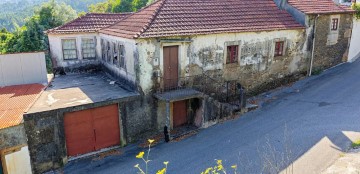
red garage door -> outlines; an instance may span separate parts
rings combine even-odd
[[[119,114],[117,104],[108,106],[97,108],[74,112],[66,113],[64,119],[65,133],[67,150],[68,156],[74,156],[91,152],[99,150],[103,148],[114,146],[120,144],[120,135],[119,118]]]

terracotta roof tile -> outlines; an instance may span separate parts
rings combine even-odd
[[[307,14],[317,14],[336,13],[351,13],[355,11],[350,8],[350,7],[342,5],[338,5],[336,4],[331,0],[288,0],[288,3],[292,6],[304,13]]]
[[[109,27],[100,30],[100,33],[127,38],[148,38],[153,37],[178,36],[204,34],[256,31],[294,29],[303,28],[303,26],[297,22],[285,10],[280,10],[272,0],[209,0],[158,0],[158,1],[121,21]]]
[[[74,20],[63,25],[47,31],[47,33],[61,33],[63,34],[81,32],[96,32],[101,29],[105,27],[107,27],[123,19],[132,14],[133,13],[87,13],[87,14]]]
[[[28,85],[20,85],[4,87],[0,87],[0,129],[9,128],[7,127],[15,126],[21,123],[23,119],[23,113],[27,111],[28,109],[33,103],[44,88],[44,86],[40,84],[30,84]]]

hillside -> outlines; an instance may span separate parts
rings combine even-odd
[[[0,28],[4,27],[10,31],[14,31],[16,25],[22,26],[24,23],[26,18],[27,18],[33,15],[34,9],[42,3],[47,1],[49,0],[0,0]],[[104,0],[55,0],[58,2],[63,2],[69,5],[73,8],[78,12],[87,11],[87,7],[91,4],[97,4],[95,3],[106,1]]]

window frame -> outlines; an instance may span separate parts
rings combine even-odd
[[[119,52],[117,44],[118,45],[117,43],[111,43],[113,44],[113,45],[112,51],[113,50],[112,54],[113,52],[112,57],[112,63],[117,66],[119,66]]]
[[[330,27],[331,31],[337,31],[339,27],[339,19],[337,18],[332,18],[331,21],[331,29]]]
[[[63,60],[67,61],[68,60],[77,60],[79,59],[77,47],[77,39],[75,38],[63,38],[65,39],[61,39],[62,50]],[[64,49],[64,42],[68,40],[72,40],[75,41],[75,49]],[[75,50],[75,52],[76,58],[65,58],[65,50]]]
[[[125,52],[125,46],[123,44],[119,44],[118,47],[119,64],[119,67],[125,69],[126,69],[126,65]]]
[[[227,45],[226,48],[226,52],[227,52],[226,56],[226,60],[225,63],[228,64],[234,64],[239,62],[239,45]],[[231,48],[230,52],[229,49],[229,48]],[[234,53],[235,50],[235,55]]]
[[[96,39],[94,38],[81,38],[81,44],[82,58],[85,59],[96,59]],[[84,40],[92,40],[93,42],[93,49],[94,57],[87,57],[85,58],[84,54],[84,50],[85,48],[83,46]],[[88,52],[87,54],[89,54]]]
[[[112,55],[111,42],[109,41],[107,41],[106,48],[106,55],[107,53],[106,61],[107,63],[111,63],[112,59]]]
[[[280,57],[285,55],[285,41],[281,41],[282,40],[278,41],[275,41],[274,53],[274,57]]]

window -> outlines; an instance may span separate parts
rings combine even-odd
[[[95,58],[96,58],[95,44],[95,40],[93,39],[82,39],[82,54],[84,59]]]
[[[275,45],[275,51],[274,55],[275,57],[278,56],[283,56],[284,54],[284,41],[278,41],[280,42],[276,42]]]
[[[124,45],[119,45],[119,54],[120,60],[119,64],[121,68],[125,68],[125,52]]]
[[[76,40],[74,39],[64,39],[63,41],[62,39],[63,55],[64,60],[77,59],[77,55]]]
[[[102,53],[102,58],[105,62],[106,58],[106,43],[103,38],[102,40],[101,38],[101,45],[102,49],[101,47]]]
[[[111,46],[110,42],[107,42],[107,62],[110,62],[112,54],[111,56]]]
[[[118,65],[118,61],[119,63],[118,58],[118,48],[114,42],[113,45],[113,63],[114,65]]]
[[[238,60],[238,45],[230,45],[232,46],[227,46],[227,53],[226,64],[236,63]]]
[[[331,26],[331,30],[334,31],[338,29],[338,22],[339,22],[338,18],[333,18],[332,21]]]

